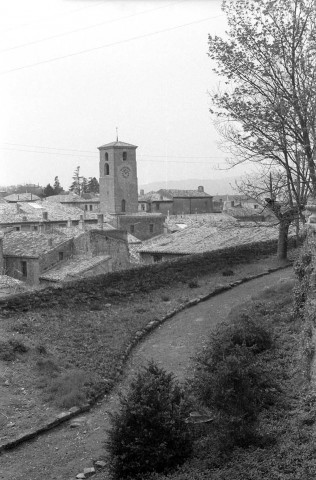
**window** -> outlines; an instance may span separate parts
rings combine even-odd
[[[64,252],[59,252],[59,261],[62,261],[64,258]]]
[[[150,223],[149,228],[150,233],[153,233],[154,229],[154,225],[152,223],[151,225]]]
[[[105,160],[107,163],[108,159],[108,154],[106,151],[105,156]]]
[[[132,233],[133,234],[135,230],[133,223],[131,226],[130,224],[130,233]]]
[[[16,232],[17,231],[20,231],[21,229],[21,227],[17,226],[19,227],[15,227]]]
[[[36,231],[38,231],[38,226],[33,226],[33,230]]]
[[[126,212],[126,201],[123,199],[121,203],[121,210],[122,212]]]
[[[126,161],[127,159],[127,152],[123,152],[123,161]]]
[[[93,210],[93,205],[89,205],[90,212],[91,211]]]
[[[162,261],[162,254],[153,254],[153,258],[154,262],[158,262]]]
[[[88,210],[88,205],[85,205],[85,210]]]
[[[160,210],[160,203],[157,203],[156,206],[156,210]]]
[[[27,277],[27,262],[25,261],[21,261],[21,267],[22,275],[23,277]]]
[[[256,204],[254,204],[254,209],[257,209],[258,207],[258,205]]]
[[[105,163],[104,168],[104,175],[109,175],[110,170],[109,169],[109,164],[107,163]]]
[[[143,210],[144,212],[145,208],[145,204],[141,204],[141,210]]]

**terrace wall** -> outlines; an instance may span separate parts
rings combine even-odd
[[[42,308],[55,302],[64,302],[74,308],[80,308],[80,302],[85,303],[89,298],[93,298],[99,290],[103,296],[120,295],[124,296],[138,291],[147,292],[168,285],[198,277],[211,272],[215,272],[239,264],[245,263],[277,252],[277,240],[264,241],[202,254],[186,256],[171,262],[166,262],[153,265],[148,265],[98,276],[87,279],[75,281],[57,289],[49,288],[32,293],[11,296],[0,300],[0,309],[26,310],[38,307]],[[290,240],[290,247],[294,241]]]

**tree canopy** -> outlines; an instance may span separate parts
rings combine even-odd
[[[209,36],[209,55],[215,64],[214,72],[225,79],[225,89],[212,94],[213,107],[211,111],[217,118],[217,125],[224,140],[224,144],[232,155],[231,164],[250,161],[263,163],[281,168],[287,179],[296,203],[300,203],[300,188],[295,188],[298,184],[307,186],[312,193],[316,194],[315,154],[316,74],[316,35],[315,31],[316,17],[315,0],[223,0],[222,7],[228,19],[227,37]]]

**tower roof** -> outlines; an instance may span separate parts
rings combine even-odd
[[[103,149],[113,147],[124,148],[128,148],[132,147],[133,148],[137,148],[137,146],[127,143],[120,141],[115,141],[98,147],[98,149]]]

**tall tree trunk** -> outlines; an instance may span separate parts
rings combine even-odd
[[[279,260],[286,260],[287,258],[288,242],[288,233],[290,224],[288,220],[281,217],[279,225],[278,247],[277,252],[277,256]]]

